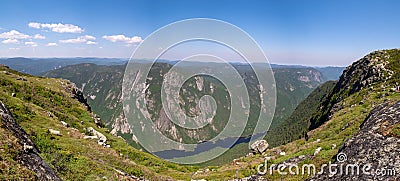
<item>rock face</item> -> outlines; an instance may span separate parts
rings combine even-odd
[[[150,86],[145,91],[148,96],[147,102],[150,116],[160,130],[168,137],[176,141],[188,143],[195,143],[212,138],[223,129],[225,124],[228,119],[230,105],[229,96],[226,92],[222,84],[217,80],[213,80],[208,77],[197,76],[187,81],[181,90],[182,95],[179,101],[183,110],[189,117],[196,116],[201,116],[199,107],[203,104],[197,105],[202,95],[208,95],[215,96],[218,109],[216,114],[215,121],[199,130],[183,129],[170,121],[161,109],[161,102],[158,88],[162,80],[165,73],[171,68],[171,64],[161,63],[156,63],[149,74],[145,75]],[[125,69],[125,65],[107,66],[103,66],[91,64],[82,64],[69,66],[48,72],[44,76],[68,79],[75,83],[81,88],[85,96],[88,97],[88,102],[92,107],[93,111],[101,117],[107,127],[111,129],[113,134],[123,134],[124,138],[128,139],[127,134],[134,134],[133,128],[128,122],[123,110],[121,89]],[[306,96],[310,92],[325,80],[323,75],[318,71],[312,68],[295,68],[283,66],[274,69],[274,75],[277,80],[277,89],[282,100],[287,100],[277,104],[276,119],[278,119],[273,121],[279,122],[286,118]],[[250,114],[256,113],[259,109],[257,94],[259,93],[258,83],[249,66],[248,65],[234,65],[248,87],[248,91],[250,94],[251,109]],[[246,129],[244,135],[251,135],[252,129]],[[174,79],[170,79],[171,83],[178,80],[180,75]],[[203,105],[208,109],[210,104],[207,103]],[[250,119],[249,122],[253,122],[257,119]],[[225,67],[221,67],[220,71],[224,71]],[[196,65],[192,68],[199,68]],[[177,115],[180,117],[185,117],[182,115]],[[132,140],[136,140],[134,135]]]
[[[266,151],[269,145],[266,140],[258,140],[252,144],[250,145],[252,146],[250,146],[253,151],[257,152],[262,154],[263,153]]]
[[[388,58],[386,54],[382,51],[375,51],[362,58],[361,60],[355,62],[344,71],[336,87],[346,90],[349,90],[349,94],[356,92],[366,87],[375,82],[382,81],[389,79],[393,75],[393,71],[385,67],[389,62],[384,60]]]
[[[370,88],[372,84],[379,82],[385,82],[391,78],[395,73],[389,66],[390,62],[389,61],[391,54],[384,50],[383,50],[370,53],[346,68],[340,78],[338,82],[335,86],[332,92],[327,96],[329,98],[322,102],[321,102],[320,110],[318,111],[323,113],[314,117],[310,120],[311,124],[309,130],[315,129],[321,125],[329,119],[331,115],[341,107],[338,103],[343,99],[363,89]]]
[[[370,113],[364,122],[360,127],[360,132],[350,139],[345,142],[343,146],[339,151],[339,154],[344,155],[345,153],[347,158],[344,162],[339,159],[335,161],[336,164],[340,163],[344,165],[349,164],[357,164],[360,168],[360,174],[358,175],[345,174],[339,175],[337,174],[330,177],[328,173],[324,173],[323,175],[319,175],[311,180],[396,180],[400,179],[399,173],[400,173],[400,139],[397,132],[397,135],[392,132],[393,128],[400,125],[400,101],[399,101],[391,105],[388,103],[384,103],[378,106],[373,110]],[[371,166],[370,174],[363,174],[362,167],[368,164],[372,165]],[[385,176],[379,175],[375,172],[381,172],[383,171],[387,172]],[[394,172],[397,175],[393,175]]]
[[[40,180],[61,180],[47,163],[46,164],[38,154],[39,151],[37,147],[34,143],[29,137],[27,133],[18,125],[12,116],[9,111],[1,101],[0,103],[0,114],[2,121],[3,126],[7,129],[13,132],[14,136],[18,138],[18,142],[24,149],[20,151],[19,155],[16,159],[19,163],[27,167],[31,170],[36,173]]]
[[[76,99],[81,103],[85,105],[87,107],[88,111],[91,111],[91,108],[88,103],[87,100],[84,95],[81,89],[80,89],[73,83],[69,82],[68,81],[66,85],[63,84],[63,86],[66,90],[68,92],[72,94],[71,96]]]

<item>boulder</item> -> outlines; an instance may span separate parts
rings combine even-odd
[[[88,128],[89,134],[90,132],[93,136],[97,136],[98,140],[98,144],[100,145],[104,145],[105,147],[107,139],[106,136],[105,136],[101,133],[95,130],[94,128],[90,127]]]
[[[250,149],[256,152],[259,152],[260,154],[264,153],[267,149],[269,145],[266,140],[258,140],[252,144],[251,145],[250,147],[252,148]]]
[[[48,132],[51,134],[59,136],[61,136],[63,135],[59,132],[61,131],[50,129],[48,129]]]
[[[18,80],[27,81],[27,79],[23,77],[19,77],[15,79]]]
[[[61,124],[66,127],[69,127],[68,123],[67,123],[63,121],[61,121]]]
[[[99,137],[95,136],[84,136],[84,139],[97,139]]]
[[[238,159],[233,159],[232,164],[235,165],[240,165],[240,160]]]
[[[313,156],[315,156],[319,154],[319,153],[322,149],[322,147],[319,147],[314,151]]]

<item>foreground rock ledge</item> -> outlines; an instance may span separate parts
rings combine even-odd
[[[24,149],[19,151],[20,152],[17,158],[18,163],[24,165],[37,174],[40,180],[50,180],[59,181],[61,180],[51,168],[48,164],[44,162],[38,154],[38,150],[34,142],[30,139],[28,135],[16,122],[9,111],[0,100],[0,118],[2,121],[2,126],[11,131],[18,140],[18,142]]]
[[[349,164],[357,164],[360,168],[359,174],[329,174],[327,168],[323,175],[317,175],[310,180],[400,180],[400,141],[399,137],[390,133],[394,126],[400,124],[400,101],[393,104],[387,103],[381,104],[371,111],[369,115],[360,127],[360,132],[350,139],[345,142],[343,146],[339,151],[340,154],[346,154],[346,161],[342,162],[335,161],[336,164],[342,164],[345,166]],[[367,164],[371,164],[371,170],[369,170],[370,174],[363,174],[362,167]],[[379,175],[376,171],[381,172],[385,170],[386,174],[385,176]]]

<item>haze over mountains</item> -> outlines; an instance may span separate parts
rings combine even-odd
[[[90,63],[98,65],[119,65],[127,63],[129,59],[119,58],[82,58],[78,57],[74,58],[32,58],[17,57],[13,58],[0,58],[0,63],[8,66],[13,69],[26,73],[36,75],[40,75],[48,71],[56,69],[70,65],[85,63]],[[313,67],[321,72],[327,79],[332,80],[336,80],[341,73],[344,69],[344,67],[339,67],[330,66],[326,67]],[[273,63],[269,65],[273,68],[304,68],[310,66],[292,65],[281,65]],[[162,62],[174,64],[178,61],[162,60],[158,60],[158,62]],[[148,60],[138,60],[143,63],[149,62]],[[198,63],[193,62],[193,66]]]
[[[15,70],[26,73],[34,75],[40,75],[47,71],[56,69],[70,65],[78,64],[83,63],[94,63],[100,65],[115,65],[122,64],[126,63],[127,59],[105,58],[31,58],[18,57],[14,58],[4,58],[0,59],[0,64],[6,65]]]

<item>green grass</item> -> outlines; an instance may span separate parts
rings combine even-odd
[[[116,172],[116,169],[140,177],[144,177],[153,180],[164,180],[169,178],[186,180],[190,177],[190,173],[195,171],[198,167],[179,165],[162,160],[150,154],[138,150],[130,146],[122,139],[112,136],[107,128],[98,128],[94,122],[95,115],[87,111],[86,107],[71,96],[65,89],[65,85],[70,84],[69,81],[58,79],[41,78],[23,74],[17,72],[1,66],[0,69],[0,100],[5,104],[21,127],[25,129],[40,150],[40,155],[56,172],[63,180],[97,180],[105,178],[112,180],[124,180],[124,177]],[[35,174],[24,168],[15,162],[14,158],[21,148],[16,144],[15,140],[10,133],[2,129],[1,137],[10,137],[7,139],[2,139],[0,150],[1,157],[0,161],[1,175],[2,180],[29,179],[35,180]],[[88,127],[93,127],[105,135],[108,139],[111,148],[106,148],[97,144],[97,140],[87,140],[83,139],[83,134]],[[62,136],[55,136],[48,133],[49,128],[61,131]],[[59,121],[64,121],[72,126],[68,128],[63,126]],[[22,77],[28,79],[25,81],[16,79]],[[12,97],[13,92],[16,96]]]
[[[390,131],[390,135],[394,137],[400,138],[400,124],[395,124],[397,125],[394,125],[392,129]]]
[[[0,180],[36,180],[38,179],[35,173],[31,171],[26,167],[19,164],[17,162],[14,158],[18,156],[19,152],[22,151],[22,146],[17,143],[18,139],[12,135],[11,131],[7,130],[0,126]],[[0,120],[0,125],[2,125],[1,118]]]

